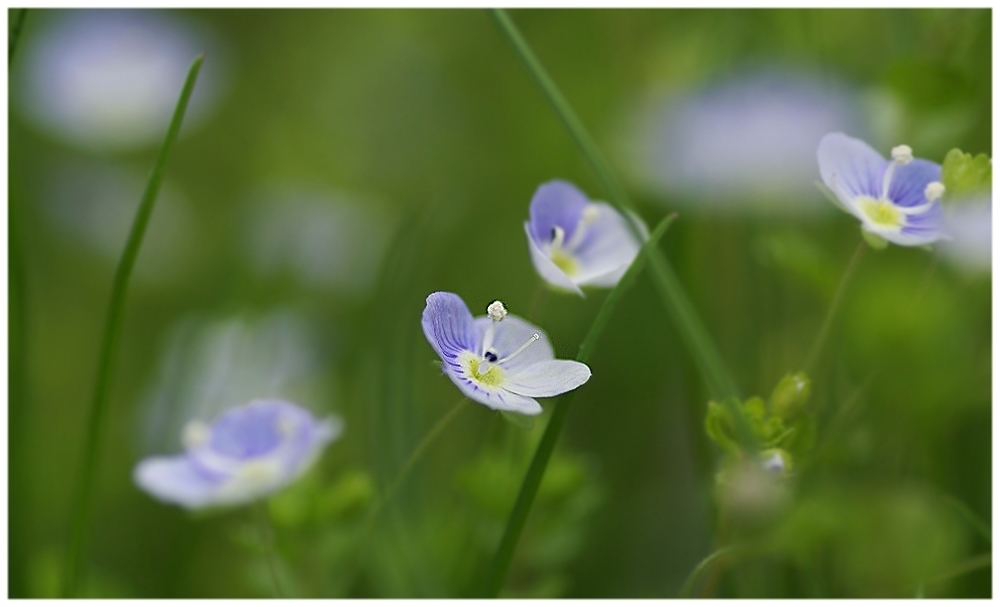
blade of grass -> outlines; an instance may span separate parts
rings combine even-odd
[[[480,590],[481,596],[495,598],[499,593],[516,545],[523,528],[564,422],[574,395],[575,391],[563,395],[557,399],[552,415],[536,450],[518,494],[514,507],[508,519],[502,538],[484,579]],[[605,299],[590,329],[581,343],[577,358],[578,362],[586,362],[591,355],[601,334],[622,294],[634,281],[644,263],[677,215],[670,215],[662,220],[653,232],[620,281]]]
[[[12,25],[9,32],[9,41],[8,64],[10,66],[14,58],[20,36],[28,10],[26,7],[21,9],[15,9],[12,21]]]
[[[98,363],[94,394],[88,422],[83,460],[83,475],[72,506],[71,535],[65,563],[62,592],[66,598],[77,595],[83,576],[83,559],[89,539],[89,522],[93,505],[93,495],[107,414],[107,404],[113,376],[129,280],[163,179],[167,158],[179,134],[182,121],[205,55],[199,55],[192,63],[162,146],[157,157],[115,274]]]
[[[510,18],[503,9],[489,9],[491,15],[567,129],[579,149],[597,175],[612,204],[629,219],[629,226],[635,236],[641,240],[637,217],[631,213],[632,204],[593,140],[546,70]],[[738,398],[739,394],[731,375],[671,266],[659,250],[654,250],[650,261],[655,282],[667,308],[692,355],[712,397],[719,399]]]

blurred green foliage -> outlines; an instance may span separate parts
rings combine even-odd
[[[149,439],[149,405],[170,369],[166,355],[175,331],[195,318],[289,313],[306,319],[317,350],[307,407],[345,418],[345,432],[304,479],[269,501],[281,579],[295,596],[417,597],[466,595],[493,551],[547,415],[526,432],[474,403],[441,434],[361,540],[365,519],[421,439],[459,395],[437,369],[418,325],[425,296],[436,289],[458,292],[477,315],[494,298],[547,330],[559,357],[572,357],[603,300],[598,291],[582,299],[542,291],[529,259],[522,226],[533,189],[550,178],[570,179],[595,199],[603,196],[585,162],[483,10],[207,10],[147,14],[182,18],[209,33],[221,49],[205,61],[225,66],[227,84],[213,113],[182,133],[168,166],[165,193],[150,224],[150,240],[173,210],[187,218],[186,262],[156,273],[152,247],[141,252],[127,308],[96,508],[86,594],[110,597],[261,597],[273,594],[254,517],[248,509],[192,514],[154,501],[130,480],[135,463],[178,437]],[[935,252],[894,247],[862,259],[805,396],[788,396],[788,374],[800,369],[859,237],[856,222],[815,192],[797,202],[820,209],[807,217],[754,211],[717,215],[710,204],[652,196],[627,183],[647,224],[687,202],[662,244],[744,394],[772,395],[750,402],[759,435],[794,458],[786,479],[733,466],[705,432],[708,394],[646,275],[621,300],[590,362],[594,376],[579,393],[506,580],[505,596],[673,597],[698,561],[732,541],[745,548],[707,570],[697,591],[704,596],[832,597],[915,596],[982,597],[992,593],[989,566],[937,581],[941,575],[991,551],[991,544],[952,503],[989,522],[991,506],[991,278],[958,272]],[[695,87],[773,63],[851,83],[863,100],[876,150],[907,142],[919,157],[946,162],[946,184],[991,148],[991,25],[990,10],[519,10],[511,15],[621,175],[627,175],[614,145],[635,101],[651,89]],[[31,9],[10,75],[9,161],[12,257],[22,260],[24,356],[12,364],[10,407],[10,596],[53,596],[57,589],[101,327],[115,261],[54,216],[52,187],[66,178],[62,166],[108,166],[140,176],[151,168],[156,147],[90,152],[33,127],[16,92],[25,82],[32,41],[66,12]],[[323,192],[331,208],[340,196],[378,210],[395,232],[361,290],[321,284],[289,265],[265,272],[256,262],[247,209],[275,184]],[[765,515],[741,527],[715,499],[719,471],[736,473],[729,504],[763,506]],[[782,435],[807,419],[816,427],[812,446],[790,445]],[[955,148],[970,151],[971,161],[945,155]],[[351,249],[346,267],[367,267]]]

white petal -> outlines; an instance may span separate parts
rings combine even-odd
[[[593,203],[598,210],[597,220],[586,228],[592,233],[575,252],[581,269],[575,278],[577,285],[586,286],[610,287],[616,285],[641,248],[641,244],[632,233],[627,221],[617,210],[605,203]],[[642,219],[637,218],[644,241],[648,236],[648,231]]]
[[[162,501],[181,505],[187,508],[199,508],[211,505],[215,502],[215,497],[220,487],[220,482],[208,478],[198,472],[191,464],[186,456],[155,457],[142,460],[135,469],[133,476],[137,485],[156,498]]]
[[[543,330],[522,318],[509,313],[495,328],[493,344],[491,349],[502,359],[512,354],[528,341],[536,332],[540,337],[512,359],[501,366],[506,373],[516,374],[521,370],[536,363],[554,359],[554,351],[546,334]],[[486,316],[474,319],[476,330],[482,332],[493,322]]]
[[[552,397],[575,389],[590,379],[591,371],[587,365],[576,361],[568,360],[552,360],[534,364],[516,375],[512,376],[503,383],[503,387],[520,395],[536,397]]]
[[[524,226],[529,245],[529,249],[533,265],[541,277],[550,284],[558,288],[572,292],[584,297],[584,293],[580,289],[551,259],[540,250],[531,235],[530,230],[529,223],[525,222]]]

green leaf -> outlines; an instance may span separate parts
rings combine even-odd
[[[961,197],[967,194],[990,190],[992,165],[989,158],[985,153],[974,157],[970,154],[964,153],[959,149],[955,148],[948,152],[942,166],[942,181],[945,187],[945,195],[948,200],[953,200],[957,197]]]
[[[809,397],[810,393],[810,381],[804,372],[794,374],[787,374],[779,381],[770,398],[770,409],[773,414],[787,420],[796,417]]]
[[[708,410],[705,422],[705,428],[708,435],[720,448],[727,452],[735,454],[739,452],[739,444],[736,438],[735,428],[730,415],[728,409],[713,401],[708,402]]]

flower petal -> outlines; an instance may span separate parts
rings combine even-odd
[[[434,292],[427,297],[421,321],[425,336],[437,354],[446,362],[451,361],[463,350],[476,350],[477,340],[471,313],[462,299],[454,293],[444,292]]]
[[[641,244],[633,235],[625,217],[607,203],[594,203],[597,212],[597,219],[587,227],[588,235],[574,252],[581,269],[575,278],[577,285],[584,286],[612,287],[618,282],[641,248]],[[637,220],[644,240],[648,237],[648,230],[643,221],[633,214]]]
[[[562,180],[553,180],[538,187],[529,206],[530,228],[529,236],[539,244],[551,241],[553,228],[559,225],[565,232],[565,237],[567,241],[571,238],[586,206],[589,202],[587,198],[580,190],[570,183]]]
[[[817,156],[820,172],[825,185],[831,189],[845,205],[850,207],[851,199],[860,196],[880,197],[883,174],[889,162],[863,141],[849,137],[841,133],[829,133],[821,139],[817,152]]]
[[[486,406],[491,409],[516,412],[526,415],[536,415],[542,412],[541,405],[532,398],[514,393],[502,388],[485,388],[455,372],[449,367],[445,365],[444,370],[446,374],[456,385],[462,393],[472,400]]]
[[[928,184],[935,181],[940,181],[942,168],[939,164],[923,159],[915,159],[908,164],[896,167],[889,189],[889,199],[899,206],[908,207],[915,207],[926,203],[925,190]]]
[[[212,504],[222,484],[220,480],[214,480],[200,473],[187,456],[181,455],[172,457],[154,457],[145,459],[139,462],[134,471],[133,478],[137,485],[160,501],[177,504],[190,509],[205,507]]]
[[[543,279],[551,285],[557,288],[570,291],[584,297],[584,293],[565,272],[562,271],[546,254],[541,251],[531,235],[531,230],[529,222],[525,222],[525,230],[528,237],[529,250],[533,264],[536,270]]]
[[[510,377],[504,384],[504,388],[521,395],[536,397],[552,397],[575,389],[590,379],[592,370],[586,365],[577,361],[567,360],[551,360],[537,363]]]
[[[509,314],[496,325],[494,335],[492,349],[500,359],[507,357],[523,346],[536,332],[540,338],[532,343],[511,360],[500,366],[508,374],[515,374],[528,367],[539,362],[552,360],[554,356],[553,348],[546,334],[542,329],[515,315]],[[475,326],[480,335],[493,323],[487,316],[475,318]]]
[[[936,202],[928,210],[922,213],[906,216],[906,223],[894,239],[886,237],[889,241],[906,246],[916,246],[928,244],[941,240],[950,238],[945,228],[941,203]]]

